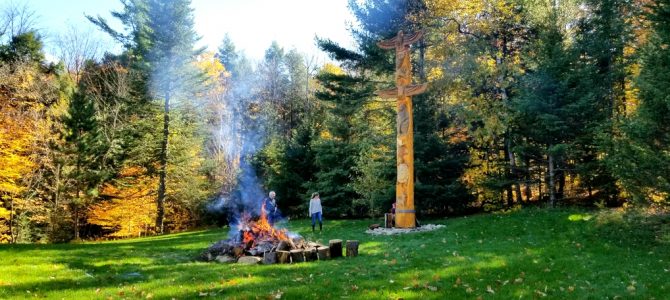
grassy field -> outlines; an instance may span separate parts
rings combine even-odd
[[[508,214],[483,215],[432,221],[448,226],[437,231],[396,236],[371,236],[364,232],[370,220],[325,221],[324,233],[312,235],[307,220],[291,221],[290,228],[308,238],[327,243],[330,238],[361,240],[360,257],[289,265],[248,266],[199,262],[196,256],[210,244],[226,236],[226,229],[192,232],[147,238],[95,243],[48,245],[0,245],[0,299],[38,298],[59,299],[215,299],[464,299],[613,299],[670,299],[670,245],[667,219],[628,218],[614,211],[600,212],[526,209]]]

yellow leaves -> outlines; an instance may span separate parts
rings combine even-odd
[[[214,52],[205,52],[199,56],[195,63],[199,70],[200,70],[205,74],[207,78],[205,83],[209,85],[217,83],[220,80],[230,76],[223,65],[215,56]]]
[[[339,67],[331,63],[326,63],[322,68],[321,72],[324,73],[332,74],[337,75],[343,75],[344,73],[344,71]]]
[[[145,175],[146,171],[138,167],[128,167],[121,170],[121,179],[112,184],[107,184],[102,188],[101,195],[112,200],[101,202],[91,207],[88,217],[89,222],[115,231],[110,235],[119,237],[138,236],[147,232],[155,220],[156,214],[155,191],[157,184],[157,178]]]

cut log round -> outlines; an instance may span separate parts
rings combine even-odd
[[[277,254],[277,259],[278,263],[283,264],[291,263],[290,262],[290,253],[289,251],[285,251],[281,250],[276,252]]]
[[[304,250],[305,261],[314,261],[318,259],[317,256],[317,249],[312,247]]]
[[[263,256],[263,264],[276,264],[277,262],[277,252],[271,251],[267,251],[269,252],[265,252]]]
[[[323,247],[321,247],[317,248],[317,256],[318,260],[326,260],[330,258],[330,248],[325,246]]]
[[[330,254],[330,258],[333,258],[342,257],[342,240],[336,239],[334,240],[330,240],[329,242]]]
[[[349,257],[353,257],[358,256],[358,252],[359,242],[358,240],[347,240],[346,243],[346,256]]]
[[[293,249],[295,250],[291,250],[290,252],[292,263],[296,263],[305,262],[304,250],[302,249]]]

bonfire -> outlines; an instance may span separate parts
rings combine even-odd
[[[281,263],[292,263],[327,259],[334,257],[342,256],[342,240],[331,240],[328,246],[313,242],[307,242],[298,234],[289,232],[285,229],[277,228],[270,223],[263,207],[260,217],[254,218],[250,213],[243,213],[236,227],[236,231],[231,238],[217,242],[208,248],[201,256],[205,261],[217,261],[223,263],[236,262],[254,264],[262,262],[266,264]],[[347,241],[347,255],[352,256],[357,255],[358,247],[358,241]]]

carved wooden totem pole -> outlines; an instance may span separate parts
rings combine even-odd
[[[427,84],[413,85],[410,59],[409,46],[420,39],[423,35],[422,31],[405,36],[401,30],[394,38],[378,42],[378,46],[383,49],[396,49],[396,88],[376,92],[382,98],[397,98],[397,171],[396,194],[396,214],[395,219],[396,227],[405,228],[412,228],[416,226],[416,222],[414,202],[414,159],[413,136],[413,116],[411,96],[423,93],[427,89]]]

